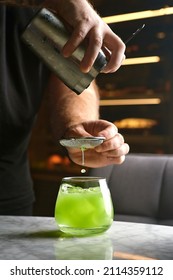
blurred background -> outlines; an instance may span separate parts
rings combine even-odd
[[[96,78],[100,93],[100,117],[115,123],[129,145],[131,153],[140,153],[173,154],[173,148],[173,53],[173,2],[165,0],[123,0],[119,1],[111,0],[92,0],[91,2],[101,16],[109,25],[112,30],[125,42],[129,36],[145,23],[145,28],[134,38],[127,44],[126,53],[126,59],[123,65],[116,73],[110,74],[101,74]],[[58,182],[62,177],[80,174],[81,166],[77,166],[69,161],[65,150],[57,144],[53,143],[49,123],[47,104],[45,97],[36,123],[33,132],[30,145],[29,153],[31,164],[31,168],[37,200],[35,211],[35,215],[53,215],[53,208],[49,205],[54,205],[54,200],[57,193],[57,186]],[[40,198],[40,189],[42,194]]]

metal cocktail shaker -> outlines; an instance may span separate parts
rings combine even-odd
[[[22,38],[29,46],[47,65],[68,87],[78,94],[82,93],[90,84],[100,72],[107,63],[106,57],[102,51],[100,51],[91,70],[87,73],[81,72],[79,66],[85,52],[85,48],[82,44],[76,49],[72,56],[68,58],[64,58],[61,53],[63,47],[67,41],[70,35],[66,29],[63,23],[52,13],[46,9],[40,10],[28,25],[22,35]]]

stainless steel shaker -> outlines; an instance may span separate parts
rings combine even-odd
[[[68,87],[78,94],[82,93],[90,84],[100,72],[107,63],[106,57],[102,51],[100,51],[91,70],[87,73],[82,73],[79,66],[85,52],[85,46],[81,45],[75,50],[71,57],[67,58],[62,56],[61,51],[63,47],[67,41],[70,35],[66,29],[63,23],[52,13],[48,10],[44,8],[45,9],[40,10],[27,26],[22,35],[22,38],[28,45],[47,65]]]

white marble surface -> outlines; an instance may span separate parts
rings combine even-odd
[[[143,259],[147,258],[156,259],[173,259],[173,227],[155,225],[120,222],[114,222],[110,229],[106,233],[96,236],[78,238],[72,237],[65,237],[58,231],[56,223],[53,218],[35,217],[20,217],[0,216],[0,260],[7,260],[11,259],[15,260],[30,259],[34,260],[38,259],[42,260],[47,259],[127,259]]]

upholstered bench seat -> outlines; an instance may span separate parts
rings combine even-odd
[[[119,165],[113,165],[101,168],[92,169],[89,171],[89,175],[106,177],[112,196],[115,214],[115,220],[134,222],[149,223],[168,225],[173,225],[173,155],[139,154],[129,154],[123,164]]]

